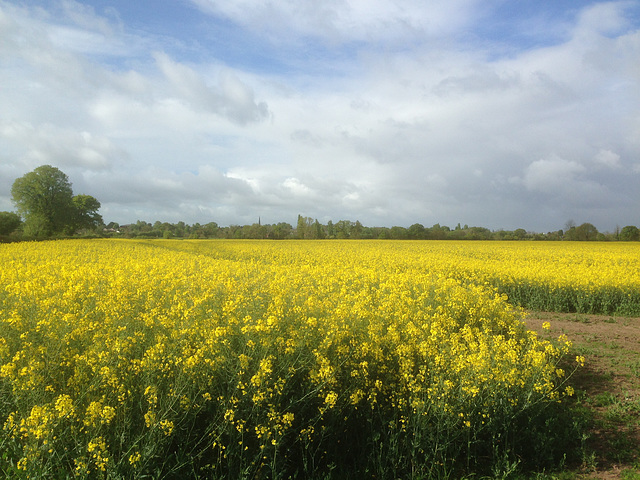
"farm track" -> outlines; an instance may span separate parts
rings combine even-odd
[[[570,380],[576,389],[576,405],[591,417],[589,437],[586,441],[583,465],[567,478],[585,479],[640,479],[640,318],[618,317],[598,315],[549,313],[545,312],[529,312],[526,322],[527,326],[544,337],[557,337],[563,333],[572,341],[575,354],[586,356],[585,366],[577,371]],[[542,327],[543,322],[550,322],[551,328],[546,332]]]

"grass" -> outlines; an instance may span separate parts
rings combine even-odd
[[[574,352],[587,358],[586,366],[574,374],[572,380],[576,393],[573,406],[575,415],[586,424],[585,438],[581,448],[579,464],[569,465],[559,473],[541,474],[535,478],[571,480],[604,479],[640,479],[640,318],[635,318],[574,314],[531,312],[527,321],[529,327],[545,335],[566,334],[573,343]],[[541,327],[543,321],[551,322],[551,330],[545,333]]]

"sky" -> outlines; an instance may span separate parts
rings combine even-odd
[[[295,226],[298,214],[321,221],[356,220],[367,226],[458,225],[546,232],[589,221],[602,232],[640,223],[640,1],[524,0],[14,0],[0,0],[0,211],[14,211],[10,190],[14,180],[42,165],[54,165],[68,175],[75,194],[90,194],[99,200],[104,221],[124,224],[138,221],[237,224],[288,222]]]

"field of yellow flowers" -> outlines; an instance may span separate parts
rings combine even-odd
[[[640,258],[634,244],[575,244],[337,241],[327,242],[67,240],[0,245],[0,471],[8,478],[438,478],[482,473],[499,475],[520,466],[553,464],[561,459],[577,434],[563,415],[564,399],[573,393],[566,379],[583,358],[565,362],[570,345],[564,337],[550,343],[524,328],[523,312],[513,304],[542,309],[636,313],[640,302]]]

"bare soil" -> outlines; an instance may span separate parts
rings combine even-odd
[[[538,332],[543,337],[557,337],[564,334],[572,341],[574,354],[586,357],[585,366],[577,370],[569,380],[576,390],[576,402],[592,416],[592,426],[586,439],[583,464],[572,478],[585,479],[640,479],[640,318],[618,317],[597,315],[530,312],[525,322],[529,328]],[[543,322],[549,322],[551,326],[549,330],[542,329]]]

